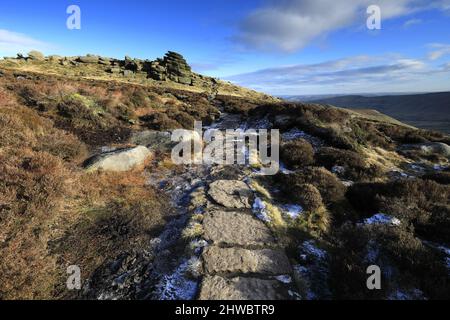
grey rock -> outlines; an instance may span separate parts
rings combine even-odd
[[[228,279],[218,276],[207,276],[203,280],[199,297],[199,300],[279,300],[290,299],[287,290],[283,284],[278,281],[243,277],[239,277]]]
[[[245,208],[250,209],[252,206],[254,197],[253,193],[246,183],[236,180],[219,180],[210,184],[210,187],[208,193],[213,199],[214,201],[223,206],[228,208],[245,209]]]
[[[204,238],[209,241],[218,246],[237,246],[249,248],[261,248],[265,246],[274,247],[276,246],[275,240],[267,226],[261,221],[252,216],[251,214],[237,212],[215,211],[206,213],[203,223],[204,233]]]
[[[130,77],[134,76],[134,72],[130,70],[125,70],[124,69],[123,74],[125,77]]]
[[[43,61],[45,58],[44,54],[38,51],[34,50],[28,53],[28,58],[32,60]]]
[[[211,275],[216,274],[250,274],[273,275],[280,275],[291,274],[292,270],[288,259],[284,251],[279,249],[277,250],[270,249],[252,250],[237,248],[220,248],[215,245],[204,250],[203,257],[207,273]]]
[[[84,164],[86,170],[91,171],[101,170],[105,171],[122,172],[128,171],[138,166],[143,164],[147,158],[149,158],[152,154],[149,149],[143,146],[139,146],[134,148],[124,149],[97,155],[87,160]]]
[[[82,56],[77,59],[78,62],[89,64],[98,64],[100,58],[98,56],[92,55],[85,55],[87,56]]]

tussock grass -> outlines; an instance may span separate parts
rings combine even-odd
[[[263,197],[268,200],[271,200],[272,198],[272,197],[269,191],[260,183],[256,180],[252,179],[250,183],[250,188],[254,191],[259,195]]]
[[[197,222],[192,222],[183,230],[182,235],[183,239],[188,240],[186,241],[192,240],[198,238],[202,236],[204,232],[202,224]]]

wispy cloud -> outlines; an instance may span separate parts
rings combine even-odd
[[[411,27],[412,26],[417,25],[422,23],[422,20],[420,19],[414,19],[416,18],[408,20],[403,24],[404,29],[405,27],[406,29]]]
[[[431,50],[428,55],[428,58],[431,60],[437,60],[447,55],[450,55],[450,44],[432,43],[434,44],[429,44],[428,46]]]
[[[383,20],[389,19],[410,14],[416,12],[429,9],[448,10],[450,6],[450,0],[339,0],[269,0],[267,5],[254,11],[242,21],[236,39],[248,47],[262,49],[277,49],[289,52],[304,48],[314,40],[340,29],[353,25],[358,21],[365,26],[366,10],[369,5],[375,4],[380,6]]]
[[[19,33],[4,29],[0,29],[0,52],[11,53],[26,52],[34,49],[39,50],[45,50],[51,47],[51,45],[42,41],[35,39],[24,34]]]
[[[404,84],[417,82],[421,77],[448,71],[448,66],[434,67],[428,65],[423,61],[415,59],[401,58],[390,55],[384,56],[357,56],[315,64],[305,64],[265,69],[254,72],[232,76],[226,79],[241,85],[268,92],[278,94],[318,91],[322,90],[331,91],[335,88],[342,87],[351,90],[355,87],[386,87],[390,84],[402,82]]]

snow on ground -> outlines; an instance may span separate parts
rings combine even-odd
[[[279,168],[280,172],[286,175],[292,174],[296,172],[288,169],[287,169],[285,165],[280,161],[279,164]]]
[[[408,300],[421,300],[425,299],[424,294],[421,290],[417,289],[406,291],[398,289],[398,290],[394,292],[389,295],[388,300],[399,300],[403,301]]]
[[[341,175],[345,174],[346,170],[344,167],[340,166],[336,166],[338,165],[332,167],[331,172],[337,175]]]
[[[297,128],[290,129],[292,130],[286,132],[281,135],[283,141],[289,141],[301,138],[304,139],[310,143],[311,143],[314,148],[318,148],[323,146],[324,144],[321,139],[318,138],[310,135],[302,131]]]
[[[160,300],[190,300],[194,299],[197,291],[198,285],[198,281],[186,278],[186,273],[189,267],[189,262],[188,260],[181,263],[173,273],[169,275],[164,275],[157,287],[156,291],[158,296]]]
[[[445,263],[447,268],[450,274],[450,248],[447,247],[443,245],[434,243],[429,241],[422,240],[423,243],[441,252],[445,255]]]
[[[265,222],[270,222],[270,219],[268,215],[266,210],[266,206],[262,200],[258,197],[256,197],[253,206],[253,211],[257,218]]]
[[[322,260],[326,258],[327,254],[325,251],[319,248],[315,245],[314,241],[310,240],[311,241],[304,241],[301,247],[302,250],[308,255],[317,259]]]
[[[302,206],[293,204],[286,204],[288,205],[283,205],[281,209],[282,209],[283,213],[284,213],[288,216],[293,219],[295,219],[300,216],[303,212],[304,211]]]
[[[410,167],[413,171],[418,172],[420,173],[425,171],[425,168],[420,164],[410,164]]]
[[[288,284],[292,282],[292,278],[288,275],[279,275],[281,276],[276,276],[275,279],[285,284]]]
[[[443,171],[447,169],[448,167],[449,166],[437,165],[437,164],[433,166],[433,169],[436,171]]]
[[[402,222],[398,219],[382,213],[378,213],[370,218],[364,220],[364,224],[368,225],[377,224],[388,224],[394,226],[399,226],[401,223]]]
[[[355,183],[355,182],[348,180],[341,180],[342,184],[347,187],[350,187],[354,185]]]

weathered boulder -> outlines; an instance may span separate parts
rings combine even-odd
[[[126,56],[124,62],[124,66],[125,70],[128,70],[134,72],[138,71],[139,67],[138,66],[138,61],[128,56]]]
[[[191,85],[193,80],[192,79],[193,75],[190,67],[186,61],[183,56],[175,52],[169,51],[163,59],[158,59],[152,62],[146,62],[143,67],[143,70],[147,72],[149,77],[155,80],[164,81],[168,79],[172,81],[187,85]]]
[[[88,64],[98,64],[100,59],[100,57],[95,55],[91,55],[89,54],[85,56],[78,57],[77,62],[85,63]]]
[[[59,62],[64,59],[63,58],[63,57],[58,55],[52,55],[48,57],[48,60],[51,62]]]
[[[111,60],[109,58],[101,57],[100,56],[99,61],[98,63],[102,65],[111,65]]]
[[[84,167],[89,171],[93,171],[100,170],[106,171],[121,172],[128,171],[140,165],[144,164],[145,160],[151,156],[152,154],[149,149],[143,146],[137,146],[139,147],[118,150],[110,152],[103,153],[95,156],[89,159],[84,163]]]
[[[210,188],[208,193],[214,201],[223,206],[229,208],[244,209],[248,209],[252,208],[254,197],[253,193],[247,184],[244,182],[236,180],[219,180],[210,184]]]
[[[124,76],[127,77],[132,77],[135,73],[133,71],[129,70],[124,70],[123,73]]]
[[[45,58],[44,54],[38,51],[34,50],[28,53],[28,59],[32,60],[43,61]]]

